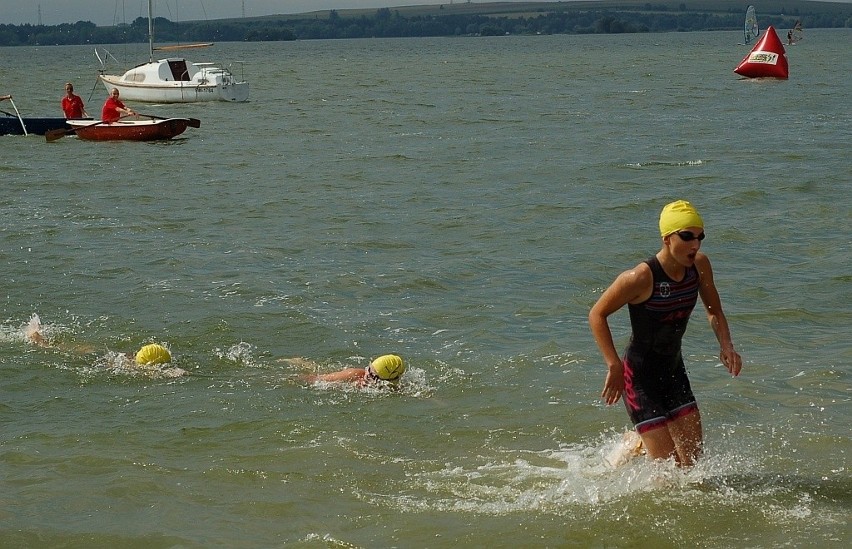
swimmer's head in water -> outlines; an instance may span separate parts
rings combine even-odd
[[[405,371],[406,367],[401,357],[391,354],[378,357],[370,363],[370,371],[377,377],[382,380],[389,381],[394,381],[399,379]]]
[[[153,364],[164,364],[171,361],[171,354],[166,348],[158,344],[149,344],[142,347],[137,353],[135,357],[135,361],[138,365]]]

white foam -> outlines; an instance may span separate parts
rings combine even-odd
[[[623,443],[623,434],[610,433],[591,443],[567,444],[555,449],[535,451],[498,451],[497,455],[478,456],[480,463],[472,463],[470,459],[461,464],[449,462],[440,468],[406,475],[409,481],[405,496],[361,495],[378,503],[389,497],[398,508],[414,510],[453,511],[498,515],[520,512],[536,512],[563,515],[577,509],[602,506],[643,493],[651,493],[658,499],[689,497],[692,492],[707,497],[707,488],[702,485],[707,479],[737,477],[743,467],[755,467],[741,456],[722,455],[703,459],[692,469],[679,469],[673,461],[652,461],[644,457],[636,457],[615,468],[605,458]],[[723,500],[730,497],[728,484],[722,483],[721,487],[711,486],[711,491]]]
[[[232,362],[239,363],[248,366],[253,366],[257,365],[254,356],[256,350],[256,346],[242,341],[224,350],[218,348],[214,350],[215,354],[220,358],[228,360]]]

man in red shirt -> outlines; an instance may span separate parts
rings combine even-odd
[[[136,113],[131,109],[125,106],[119,98],[119,90],[116,88],[112,88],[110,97],[105,102],[102,110],[102,114],[101,118],[103,123],[109,123],[114,122],[120,119],[122,115],[135,115]]]
[[[65,114],[66,119],[88,118],[89,116],[84,107],[84,104],[81,98],[73,93],[74,88],[72,83],[68,82],[65,85],[66,96],[62,98],[61,103],[62,108]]]

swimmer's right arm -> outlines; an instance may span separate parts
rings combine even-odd
[[[588,317],[590,328],[602,355],[608,371],[601,397],[608,405],[616,403],[624,392],[624,370],[623,363],[615,347],[611,331],[607,318],[627,304],[640,302],[647,298],[647,290],[653,286],[652,274],[649,267],[643,263],[633,269],[621,273],[603,294],[591,309]]]

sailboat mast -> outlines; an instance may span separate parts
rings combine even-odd
[[[148,0],[148,28],[149,50],[149,62],[154,62],[153,49],[153,0]]]

